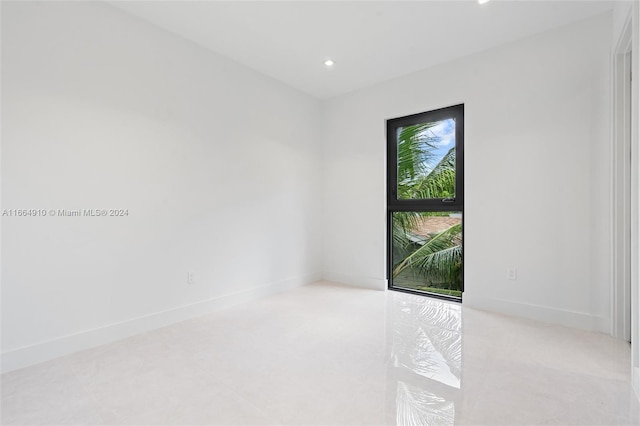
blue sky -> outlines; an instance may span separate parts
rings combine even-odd
[[[427,129],[428,136],[437,138],[437,142],[434,144],[437,146],[436,155],[437,160],[433,165],[435,166],[440,159],[444,157],[449,150],[455,146],[455,120],[453,119],[441,120],[436,126]]]

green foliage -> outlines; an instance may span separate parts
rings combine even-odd
[[[393,218],[393,278],[397,278],[402,274],[406,276],[420,277],[429,288],[447,288],[454,293],[459,292],[462,273],[462,243],[461,239],[462,229],[461,224],[454,225],[437,234],[421,240],[413,232],[425,216],[439,216],[443,213],[427,212],[395,212]],[[398,137],[398,199],[415,199],[446,198],[455,196],[455,148],[450,149],[446,155],[438,162],[435,154],[437,138],[429,136],[428,129],[438,123],[427,123],[401,128]]]
[[[393,274],[394,278],[407,269],[413,269],[432,280],[436,280],[446,282],[452,282],[456,281],[460,278],[462,261],[462,247],[460,238],[462,229],[461,223],[450,227],[442,231],[434,236],[394,266]]]
[[[438,164],[434,167],[432,171],[425,176],[415,181],[412,187],[409,191],[413,198],[425,199],[438,198],[447,198],[455,196],[455,148],[451,148]]]
[[[428,135],[428,129],[438,124],[436,123],[425,123],[401,128],[398,137],[398,179],[399,185],[409,189],[412,183],[417,179],[427,174],[429,166],[435,161],[434,151],[436,147],[437,139]]]
[[[398,186],[397,191],[399,199],[414,199],[447,198],[455,195],[455,148],[451,148],[445,156],[439,161],[435,154],[436,146],[438,139],[429,135],[428,129],[436,125],[436,122],[403,127],[398,136]]]

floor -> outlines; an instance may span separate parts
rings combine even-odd
[[[453,304],[395,292],[371,291],[323,283],[304,287],[131,338],[2,375],[2,424],[194,424],[437,425],[463,424],[510,425],[527,424],[586,425],[640,424],[640,407],[629,385],[630,350],[626,343],[601,335],[469,309]]]

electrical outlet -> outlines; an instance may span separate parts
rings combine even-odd
[[[187,283],[191,285],[194,284],[195,284],[195,276],[194,272],[188,272],[187,279]]]
[[[510,280],[517,280],[517,268],[513,267],[514,268],[509,268],[507,271],[507,279]]]

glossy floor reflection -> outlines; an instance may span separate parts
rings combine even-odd
[[[629,384],[629,345],[601,335],[472,310],[453,304],[400,293],[363,290],[324,283],[300,288],[256,302],[228,309],[111,344],[3,375],[2,384],[2,424],[284,424],[347,425],[556,424],[587,425],[640,424],[640,410]]]

